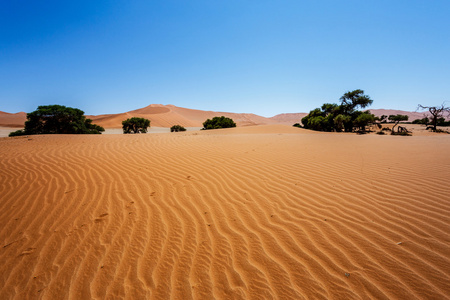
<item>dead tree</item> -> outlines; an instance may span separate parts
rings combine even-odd
[[[424,110],[428,109],[429,113],[433,116],[431,121],[433,126],[433,131],[435,131],[436,133],[437,127],[437,123],[438,119],[442,117],[446,112],[449,117],[450,115],[450,107],[445,107],[445,102],[439,106],[424,106],[420,104],[418,106],[417,110]]]

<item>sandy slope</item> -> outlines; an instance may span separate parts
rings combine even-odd
[[[23,127],[26,120],[26,114],[25,112],[13,113],[9,113],[1,111],[0,112],[0,126],[3,127],[14,127],[12,128],[19,127]]]
[[[290,125],[301,122],[301,119],[308,113],[290,113],[280,114],[270,118],[267,118],[253,114],[247,113],[235,113],[207,111],[184,108],[171,105],[152,104],[143,108],[127,112],[115,114],[95,115],[88,115],[87,117],[93,120],[94,123],[107,128],[122,128],[122,121],[132,117],[141,117],[151,120],[151,126],[160,127],[170,127],[177,124],[187,127],[200,127],[206,119],[210,119],[216,116],[224,116],[232,118],[239,126],[260,125],[279,124]],[[0,111],[0,127],[22,127],[26,119],[26,113],[22,112],[14,114],[6,113]],[[423,117],[423,113],[401,111],[395,110],[377,110],[371,110],[376,116],[395,114],[404,114],[408,115],[410,121]]]
[[[0,139],[0,299],[103,299],[107,298],[150,299],[444,299],[450,294],[450,198],[448,184],[450,173],[450,135],[401,137],[370,135],[316,133],[278,125],[200,132],[170,133],[146,135],[40,136]]]
[[[218,112],[197,110],[179,107],[172,105],[151,104],[149,106],[136,110],[125,113],[110,115],[88,116],[94,123],[107,128],[121,128],[121,122],[126,119],[132,117],[140,117],[149,119],[151,122],[151,126],[162,127],[170,127],[177,124],[187,127],[200,127],[206,119],[210,119],[216,116],[224,116],[232,118],[237,124],[239,126],[270,124],[276,123],[275,121],[254,114],[238,113]]]

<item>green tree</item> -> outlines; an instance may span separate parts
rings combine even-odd
[[[337,132],[341,132],[344,128],[344,124],[347,123],[351,122],[351,117],[347,115],[339,114],[334,119],[334,126]]]
[[[360,89],[355,89],[357,90],[347,92],[340,98],[341,104],[341,106],[345,112],[349,114],[353,111],[358,107],[362,109],[363,109],[369,106],[373,103],[373,101],[368,95],[364,95],[364,91]]]
[[[380,123],[386,123],[387,121],[388,116],[386,115],[381,115],[381,117],[379,119]]]
[[[170,129],[171,132],[175,132],[186,131],[186,130],[183,126],[179,125],[173,125]]]
[[[50,105],[46,106],[38,106],[37,110],[27,114],[27,120],[25,123],[25,129],[10,133],[10,136],[21,135],[46,134],[99,134],[104,131],[103,127],[93,124],[91,119],[86,119],[82,110],[74,108],[58,105]]]
[[[150,127],[150,120],[143,118],[133,117],[126,120],[122,121],[123,132],[124,134],[135,133],[145,133],[147,132],[147,128]]]
[[[222,116],[220,117],[214,117],[211,119],[207,119],[203,124],[203,130],[215,129],[226,128],[236,127],[236,123],[230,118],[224,117],[226,116]]]
[[[417,110],[423,110],[428,109],[429,113],[432,115],[431,119],[431,123],[433,126],[433,131],[435,131],[436,133],[438,123],[438,119],[443,117],[444,114],[447,113],[447,116],[450,116],[450,107],[446,107],[444,102],[442,105],[438,106],[423,106],[419,103]]]
[[[412,124],[417,124],[428,125],[429,121],[428,117],[425,117],[421,119],[415,119],[413,122],[412,120]]]
[[[340,99],[341,101],[341,105],[326,103],[320,107],[310,111],[310,113],[301,119],[304,128],[321,131],[335,131],[339,132],[343,130],[350,133],[356,127],[362,128],[364,123],[367,124],[373,121],[371,116],[375,117],[369,113],[360,117],[359,116],[363,113],[355,109],[358,107],[365,108],[374,101],[368,96],[364,95],[364,91],[358,89],[344,94]]]
[[[406,121],[410,118],[406,115],[402,115],[399,114],[395,115],[390,115],[388,119],[391,121],[395,122],[395,123],[392,129],[392,132],[394,132],[394,128],[397,126],[400,121]]]
[[[357,116],[353,123],[354,126],[359,128],[360,131],[365,132],[366,130],[365,131],[366,126],[374,122],[375,118],[375,116],[369,112],[363,112]]]

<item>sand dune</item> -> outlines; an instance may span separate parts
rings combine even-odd
[[[14,128],[19,127],[23,127],[26,120],[26,114],[25,112],[13,113],[9,113],[0,111],[0,126],[3,127],[12,127]]]
[[[106,299],[446,299],[450,293],[450,197],[448,188],[450,135],[401,137],[368,135],[316,133],[286,126],[276,125],[238,128],[212,131],[137,135],[51,135],[0,139],[0,260],[0,299]]]
[[[93,116],[87,116],[90,118],[97,124],[107,128],[120,128],[123,120],[130,117],[140,117],[149,119],[151,122],[151,126],[162,127],[170,127],[177,124],[187,127],[200,127],[206,119],[215,117],[216,116],[226,116],[231,118],[240,126],[270,124],[277,123],[270,119],[253,114],[218,112],[197,110],[178,107],[171,105],[151,104],[149,106],[122,114]]]
[[[376,116],[380,117],[383,115],[387,115],[387,116],[391,115],[395,115],[399,114],[403,115],[407,115],[408,117],[411,122],[417,119],[421,119],[425,117],[426,116],[430,117],[431,116],[429,112],[427,111],[421,111],[423,112],[415,111],[415,112],[399,110],[385,109],[369,109],[371,113],[372,113]]]
[[[121,128],[123,120],[133,117],[141,117],[151,120],[151,126],[160,127],[170,127],[177,124],[187,127],[201,127],[204,121],[209,118],[210,119],[216,116],[224,116],[232,118],[237,124],[237,126],[266,125],[275,124],[292,125],[295,123],[300,123],[302,118],[308,113],[290,113],[280,114],[270,118],[267,118],[253,114],[247,113],[238,113],[220,112],[197,110],[179,107],[172,105],[152,104],[146,107],[124,113],[97,115],[88,115],[87,117],[93,120],[95,124],[108,128]],[[26,119],[26,113],[22,112],[14,114],[6,113],[0,111],[0,127],[22,127]],[[396,114],[404,114],[408,115],[410,121],[424,117],[424,113],[402,111],[396,110],[375,109],[370,111],[377,116]]]
[[[279,124],[292,125],[296,123],[301,123],[301,119],[305,116],[309,114],[307,113],[282,113],[284,114],[279,114],[270,118],[273,121]]]

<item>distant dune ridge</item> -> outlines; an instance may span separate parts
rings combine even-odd
[[[0,127],[23,127],[26,120],[26,114],[25,112],[13,113],[9,113],[0,111]]]
[[[137,135],[43,135],[0,139],[0,299],[448,299],[450,292],[450,197],[448,188],[450,135],[400,137],[316,132],[278,124],[192,132]],[[165,105],[138,110],[141,115],[154,115],[175,114],[186,116],[183,109],[167,111]],[[193,111],[199,119],[210,115]]]
[[[197,110],[179,107],[172,105],[152,104],[146,107],[123,113],[116,114],[94,115],[86,116],[92,119],[94,123],[105,128],[122,128],[121,122],[127,118],[136,117],[143,117],[151,120],[151,126],[158,127],[170,127],[177,124],[187,127],[201,127],[203,122],[216,116],[225,116],[231,118],[236,122],[237,126],[263,125],[278,124],[292,125],[295,123],[300,123],[302,118],[308,113],[287,113],[281,114],[268,118],[249,113],[238,113],[220,112]],[[0,127],[23,127],[26,117],[26,113],[22,112],[13,114],[0,111]],[[395,110],[375,109],[370,111],[377,116],[396,114],[404,114],[408,115],[410,121],[424,117],[424,113]]]

